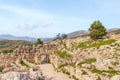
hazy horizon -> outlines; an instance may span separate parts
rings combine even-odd
[[[88,30],[88,29],[93,21],[98,20],[100,20],[107,29],[114,28],[120,28],[120,23],[119,25],[120,17],[120,1],[118,0],[83,0],[85,1],[81,0],[46,0],[0,0],[0,19],[1,25],[0,30],[0,34],[10,34],[16,36],[22,36],[39,37],[53,37],[57,35],[55,34],[62,33],[68,33],[79,30]]]

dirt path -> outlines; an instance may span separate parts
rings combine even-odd
[[[56,72],[52,66],[51,64],[41,64],[43,65],[39,65],[42,71],[43,75],[46,75],[44,76],[48,79],[46,80],[74,80],[72,79],[71,79],[66,75],[60,72]]]

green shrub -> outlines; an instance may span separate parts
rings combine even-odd
[[[107,40],[104,40],[92,41],[81,42],[77,44],[79,45],[75,46],[77,48],[82,48],[83,49],[95,47],[98,48],[104,45],[108,45],[113,43],[117,40],[111,39]]]
[[[70,72],[69,72],[65,70],[63,70],[63,73],[67,74],[65,75],[70,75]]]
[[[76,78],[73,74],[72,77],[74,80],[78,80],[80,79]]]
[[[38,38],[35,44],[38,45],[39,44],[43,45],[43,41],[39,38]]]
[[[92,73],[95,73],[105,75],[103,74],[108,74],[109,77],[111,77],[115,75],[120,75],[120,71],[114,70],[104,71],[106,70],[99,70],[95,68],[92,70]]]
[[[65,46],[63,47],[67,47],[66,43],[62,41],[61,44]]]
[[[12,53],[14,51],[12,50],[3,50],[2,53],[5,54]]]
[[[101,70],[99,70],[95,68],[92,70],[92,73],[102,74],[104,72]]]
[[[1,72],[5,69],[3,67],[0,67],[0,72]]]
[[[26,66],[28,69],[30,66],[26,64],[22,59],[20,62],[20,63],[22,66]]]
[[[88,73],[86,71],[82,70],[82,75],[86,75]]]
[[[62,68],[63,67],[68,66],[68,63],[64,63],[66,64],[59,65],[58,68]]]
[[[90,37],[95,40],[103,37],[104,36],[106,36],[107,32],[106,33],[106,29],[100,21],[94,21],[91,25],[89,29],[90,33],[89,34]]]
[[[66,58],[69,59],[73,57],[65,51],[58,51],[54,52],[57,53],[55,54],[62,58]]]
[[[86,59],[78,64],[78,65],[82,66],[82,64],[90,64],[97,61],[96,60],[95,58],[88,58],[90,59]]]
[[[120,71],[112,70],[108,71],[105,71],[110,74],[107,76],[111,77],[115,75],[120,75]]]

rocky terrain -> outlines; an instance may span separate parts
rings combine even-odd
[[[118,34],[110,33],[105,39],[97,41],[93,41],[88,37],[83,37],[72,39],[65,40],[61,43],[59,44],[63,45],[58,51],[54,52],[54,54],[51,59],[53,60],[51,61],[56,70],[64,73],[68,75],[76,80],[120,80],[120,45],[120,34]],[[55,43],[57,43],[56,41]]]
[[[1,80],[7,80],[8,78],[11,80],[40,80],[45,79],[47,80],[44,76],[44,74],[47,74],[42,72],[48,72],[46,71],[41,72],[42,66],[41,68],[37,65],[41,65],[45,63],[49,63],[52,64],[52,65],[56,71],[56,73],[57,75],[57,72],[61,72],[67,75],[68,75],[69,78],[76,80],[120,80],[120,35],[119,31],[116,33],[112,32],[110,33],[102,39],[95,41],[94,41],[89,37],[88,36],[84,36],[72,39],[67,39],[60,41],[62,40],[56,40],[49,43],[43,45],[39,45],[35,46],[36,45],[30,46],[19,46],[18,48],[14,49],[13,53],[5,54],[1,53],[0,56],[0,76]],[[50,80],[54,80],[56,79],[52,79]],[[16,79],[13,78],[15,77]],[[65,80],[67,79],[62,79]],[[22,79],[21,77],[22,75]]]

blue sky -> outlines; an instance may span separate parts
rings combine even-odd
[[[91,23],[96,20],[100,20],[107,29],[112,28],[119,28],[120,26],[120,0],[0,0],[0,34],[11,34],[17,36],[22,36],[41,37],[52,37],[56,36],[57,33],[67,33],[79,30],[87,30],[90,26]]]

